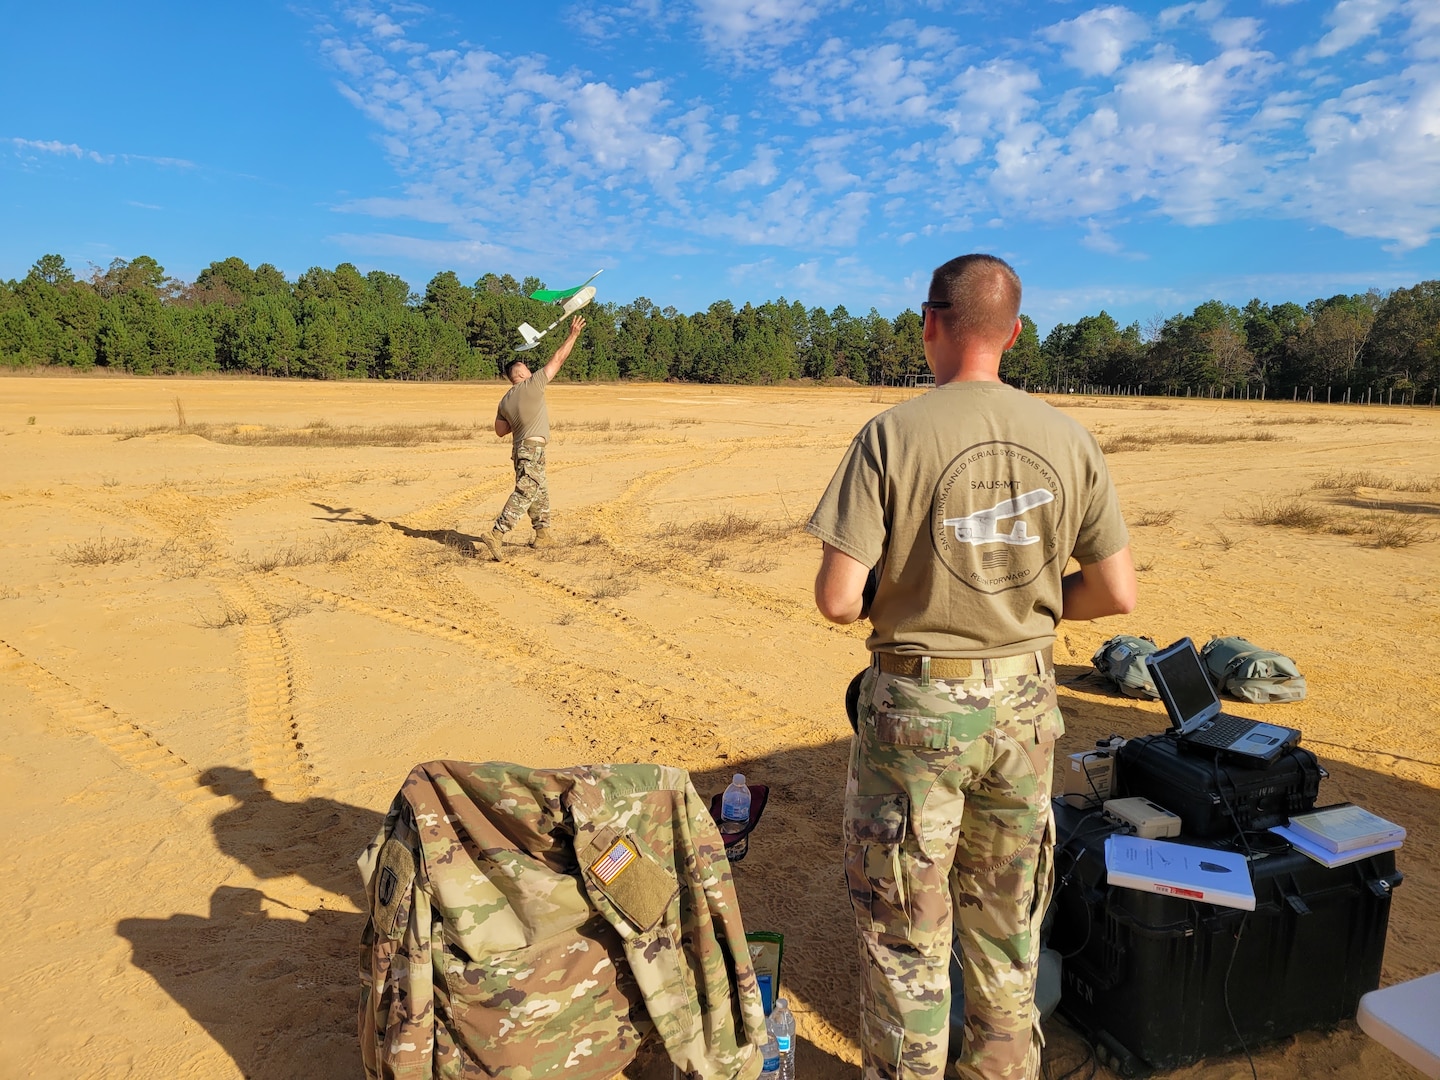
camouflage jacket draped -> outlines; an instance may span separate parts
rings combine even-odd
[[[703,802],[682,769],[639,764],[540,770],[510,764],[440,761],[416,765],[393,802],[380,832],[359,859],[370,908],[361,961],[360,1039],[366,1074],[370,1078],[551,1077],[579,1080],[610,1078],[632,1060],[642,1037],[656,1030],[672,1059],[691,1080],[749,1080],[759,1073],[765,1021],[724,846]]]

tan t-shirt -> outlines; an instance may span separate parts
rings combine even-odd
[[[550,379],[542,368],[533,372],[529,378],[513,386],[502,398],[497,409],[497,416],[507,421],[512,428],[512,455],[525,439],[538,437],[549,438],[550,430],[544,392]]]
[[[1072,554],[1082,565],[1108,558],[1128,545],[1128,534],[1102,453],[1088,430],[1036,398],[998,382],[949,383],[875,417],[856,435],[807,526],[809,532],[867,566],[881,565],[879,586],[870,610],[869,650],[948,657],[994,657],[1030,652],[1053,643],[1063,604],[1061,579]]]

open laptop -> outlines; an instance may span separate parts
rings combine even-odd
[[[1257,764],[1273,762],[1283,751],[1300,743],[1301,732],[1296,729],[1269,724],[1223,713],[1218,695],[1191,640],[1186,637],[1165,648],[1146,656],[1145,662],[1173,725],[1174,735],[1189,749],[1240,756]]]

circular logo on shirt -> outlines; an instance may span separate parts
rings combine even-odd
[[[980,593],[994,594],[1029,585],[1059,553],[1057,532],[1064,508],[1065,494],[1055,469],[1039,454],[1015,443],[995,441],[973,445],[962,452],[944,469],[932,499],[931,538],[938,557],[957,578]]]

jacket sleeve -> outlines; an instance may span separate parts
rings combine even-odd
[[[574,804],[577,854],[584,884],[597,911],[615,928],[650,1016],[671,1060],[689,1080],[750,1080],[759,1074],[764,1025],[759,995],[721,837],[683,771],[665,769],[659,783],[644,793],[623,781],[631,775],[620,770],[654,768],[618,766],[607,771],[595,798],[582,795]]]
[[[435,1008],[431,968],[433,932],[430,901],[419,866],[418,836],[406,817],[407,805],[397,797],[383,829],[358,860],[366,888],[369,917],[362,941],[359,1035],[366,1080],[431,1080],[434,1054]]]

